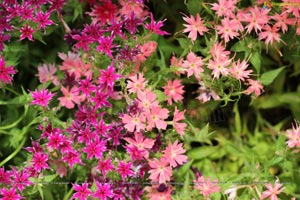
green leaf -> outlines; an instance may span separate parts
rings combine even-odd
[[[166,97],[166,96],[162,91],[158,90],[154,90],[154,92],[156,95],[159,102],[161,102],[165,101]]]
[[[250,59],[251,64],[253,65],[257,72],[258,73],[260,72],[261,64],[261,58],[262,60],[261,54],[257,51],[253,53]]]
[[[200,12],[201,8],[201,1],[197,0],[189,0],[187,4],[187,6],[188,10],[191,15],[195,15]]]
[[[44,177],[44,181],[46,182],[50,182],[54,180],[58,175],[56,174],[52,175],[48,175]]]
[[[201,147],[198,147],[190,150],[188,153],[189,158],[197,160],[195,159],[201,159],[205,158],[213,153],[217,151],[218,147],[210,146],[205,146]]]
[[[261,75],[260,79],[259,79],[262,84],[266,86],[271,84],[274,80],[280,73],[285,67],[280,67],[280,68],[266,72]]]
[[[238,108],[238,103],[235,103],[233,111],[234,111],[235,115],[235,125],[236,133],[239,134],[241,133],[242,129],[241,119],[240,116]]]

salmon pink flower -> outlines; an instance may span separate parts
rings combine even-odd
[[[139,19],[143,18],[143,17],[147,16],[148,12],[143,8],[145,7],[143,2],[135,0],[119,0],[119,4],[121,5],[119,11],[120,14],[127,17],[130,17],[132,13],[133,12],[135,16]]]
[[[245,94],[249,94],[248,95],[254,92],[255,96],[259,96],[263,91],[263,87],[259,81],[257,80],[247,79],[249,80],[247,80],[250,86],[248,88],[245,92],[247,93]]]
[[[183,88],[184,86],[182,85],[180,80],[175,79],[174,81],[168,80],[167,85],[163,87],[165,95],[167,96],[168,105],[172,105],[172,101],[177,102],[182,102],[183,98],[183,96],[182,96],[184,92]]]
[[[185,21],[189,24],[184,24],[185,28],[186,27],[183,31],[184,33],[189,32],[189,33],[188,37],[193,41],[195,41],[197,37],[197,33],[201,34],[199,35],[204,35],[204,32],[206,32],[209,30],[204,26],[204,22],[201,18],[199,14],[196,15],[196,20],[194,16],[189,17],[187,16],[183,17],[184,21]]]
[[[157,97],[155,93],[150,90],[145,90],[147,91],[139,92],[138,91],[137,96],[140,109],[141,108],[145,111],[147,111],[153,107],[156,106],[160,105],[159,104],[157,100]]]
[[[287,136],[289,140],[285,143],[291,148],[292,148],[296,146],[296,147],[300,147],[300,126],[297,127],[293,127],[292,130],[287,130],[286,136]]]
[[[54,85],[59,85],[58,77],[54,75],[56,71],[56,69],[54,65],[50,64],[44,64],[40,66],[38,66],[38,73],[37,75],[39,78],[40,83],[45,83],[49,81],[53,82]]]
[[[127,131],[131,132],[138,131],[138,132],[145,129],[145,124],[144,124],[146,120],[145,119],[144,115],[132,115],[124,114],[121,118],[123,123],[126,125],[124,126],[127,130]]]
[[[170,163],[171,167],[175,167],[179,165],[181,165],[186,162],[187,162],[187,156],[183,155],[182,154],[186,152],[186,150],[182,148],[183,143],[179,144],[178,145],[178,140],[176,140],[173,145],[169,140],[169,143],[167,147],[163,152],[164,152],[164,156],[163,157]]]
[[[271,200],[276,200],[278,199],[277,195],[279,195],[284,189],[280,183],[276,182],[275,183],[273,187],[272,184],[268,183],[265,185],[267,189],[267,190],[263,192],[261,196],[261,200],[263,199],[267,199],[265,198],[270,197]]]
[[[60,101],[60,105],[63,106],[64,106],[69,109],[75,108],[74,107],[74,103],[79,104],[83,100],[84,96],[80,96],[79,94],[79,90],[78,90],[77,86],[75,86],[70,89],[72,90],[69,90],[69,88],[62,87],[61,90],[64,96],[63,97],[59,97],[58,100]]]
[[[87,200],[88,198],[92,193],[90,189],[88,189],[88,183],[83,183],[81,187],[79,184],[73,184],[73,189],[77,192],[73,194],[72,199]]]
[[[295,22],[295,20],[291,18],[287,18],[289,17],[289,14],[285,12],[284,12],[280,14],[278,13],[276,13],[272,16],[269,17],[277,22],[273,25],[276,27],[280,29],[281,29],[282,33],[286,33],[284,32],[288,31],[288,25],[293,25]]]
[[[143,73],[138,73],[140,74],[135,74],[129,77],[129,80],[128,80],[126,88],[127,88],[129,93],[136,93],[140,91],[143,91],[144,90],[146,86],[148,81],[146,80],[145,79]]]
[[[172,169],[169,165],[169,163],[166,159],[162,158],[159,160],[156,158],[155,157],[153,161],[149,160],[149,165],[151,168],[151,170],[149,170],[150,175],[149,179],[150,179],[154,182],[162,183],[166,183],[166,181],[170,181],[172,174]]]
[[[202,194],[205,198],[209,196],[213,193],[216,192],[220,192],[220,187],[215,184],[217,183],[213,183],[218,181],[216,180],[213,182],[210,181],[210,178],[205,179],[202,175],[201,177],[197,177],[199,178],[195,181],[194,181],[196,185],[195,188],[195,189],[200,190],[200,194]]]
[[[183,58],[177,58],[174,54],[171,58],[170,63],[171,66],[169,67],[172,68],[175,70],[174,74],[178,76],[181,74],[184,74],[185,72],[182,66],[183,66]]]
[[[187,60],[185,60],[182,66],[187,69],[187,77],[189,77],[193,75],[199,80],[201,79],[201,73],[204,72],[203,67],[202,69],[203,63],[202,58],[198,56],[197,56],[192,52],[190,52],[187,56]]]
[[[32,102],[30,103],[32,104],[39,105],[43,107],[48,107],[49,102],[52,98],[55,95],[53,94],[46,89],[43,88],[42,90],[37,90],[37,89],[33,92],[31,92],[31,94],[33,98]]]
[[[164,120],[168,118],[168,113],[169,113],[168,109],[164,108],[162,108],[159,106],[153,106],[149,112],[148,110],[145,114],[148,123],[147,130],[153,130],[151,129],[155,127],[158,129],[166,130],[167,124],[166,120],[165,122]]]
[[[224,46],[223,46],[221,42],[217,43],[215,43],[212,47],[210,51],[212,55],[212,56],[215,60],[220,59],[228,59],[229,54],[230,56],[230,51],[226,51]]]
[[[238,80],[246,81],[245,80],[245,78],[249,78],[249,76],[253,70],[246,70],[248,66],[247,62],[244,59],[240,64],[240,60],[239,58],[237,62],[233,62],[232,64],[232,68],[229,69],[229,71],[233,77],[237,79]]]
[[[258,30],[261,31],[262,27],[267,24],[270,18],[268,15],[268,14],[271,9],[262,9],[256,6],[254,7],[250,7],[249,12],[251,13],[245,13],[242,15],[240,20],[244,22],[247,22],[248,24],[245,28],[247,29],[247,33],[249,33],[254,29],[256,33],[257,34],[258,34]]]
[[[0,60],[0,83],[3,82],[5,84],[10,84],[12,81],[13,80],[12,75],[13,75],[17,72],[16,71],[13,67],[14,66],[5,67],[5,61],[3,56]],[[1,89],[1,84],[0,87]]]
[[[173,126],[176,131],[176,132],[182,136],[183,136],[185,132],[184,131],[187,126],[187,124],[186,123],[178,122],[185,119],[184,112],[185,114],[185,110],[181,112],[176,108],[178,107],[175,107],[174,115],[173,120]]]
[[[218,17],[226,16],[227,17],[232,17],[234,15],[233,13],[236,7],[237,0],[218,0],[218,3],[213,3],[211,9],[215,11],[216,11]]]

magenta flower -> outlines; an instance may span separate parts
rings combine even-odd
[[[51,13],[49,12],[44,13],[41,11],[36,13],[36,17],[34,21],[38,23],[39,23],[39,27],[43,29],[45,29],[47,25],[48,26],[53,24],[53,21],[49,19]]]
[[[104,91],[98,90],[97,90],[95,94],[95,97],[90,98],[90,101],[95,103],[95,108],[102,108],[103,106],[107,107],[111,107],[111,105],[108,100],[109,96],[106,94],[102,92]]]
[[[11,175],[10,171],[5,171],[4,167],[1,167],[0,170],[0,185],[3,184],[10,184],[11,180],[10,179],[10,175]]]
[[[105,184],[99,183],[97,180],[96,182],[97,190],[94,192],[93,197],[98,199],[101,200],[108,200],[106,199],[111,198],[115,195],[114,194],[111,188],[111,185],[109,184],[103,183]]]
[[[48,159],[48,154],[44,153],[35,153],[34,155],[33,153],[32,164],[32,165],[35,170],[35,171],[40,172],[41,170],[48,169],[49,167],[47,163]]]
[[[111,66],[108,66],[107,70],[101,70],[99,78],[99,81],[101,85],[101,87],[106,88],[106,86],[111,87],[109,88],[113,88],[114,84],[114,82],[120,78],[122,76],[116,73],[115,72],[115,67],[114,69],[113,65],[109,65]]]
[[[12,75],[13,75],[17,72],[16,71],[13,67],[14,66],[5,67],[5,61],[3,56],[0,60],[0,83],[3,82],[5,84],[10,84],[12,81],[13,80]],[[1,84],[0,86],[1,88]]]
[[[79,49],[81,48],[85,51],[89,51],[89,44],[93,43],[92,42],[92,38],[91,40],[90,36],[85,33],[80,34],[82,35],[77,34],[72,36],[73,39],[77,41],[77,43],[75,45],[76,48]]]
[[[97,169],[99,169],[102,173],[103,176],[106,177],[107,172],[112,170],[114,169],[114,165],[111,164],[111,160],[110,158],[106,160],[99,160],[98,163]]]
[[[75,199],[83,200],[87,200],[87,199],[92,193],[90,189],[88,189],[88,183],[83,183],[81,187],[79,184],[75,184],[74,183],[73,188],[76,192],[77,193],[73,194],[72,199],[74,198]]]
[[[4,47],[4,44],[2,44],[6,41],[10,39],[10,35],[0,33],[0,51],[3,51]]]
[[[24,198],[22,197],[18,194],[16,192],[16,188],[9,188],[11,189],[3,188],[5,189],[0,189],[0,193],[2,196],[1,200],[20,200]]]
[[[118,166],[117,171],[121,174],[123,182],[124,180],[125,182],[126,177],[131,176],[135,175],[134,174],[132,170],[131,171],[132,164],[131,162],[125,163],[127,162],[121,162],[120,160],[119,164],[119,168]]]
[[[25,27],[20,28],[21,35],[20,36],[20,40],[22,40],[26,38],[27,38],[31,41],[33,41],[33,36],[31,35],[35,32],[34,31],[27,23],[25,26]]]
[[[37,89],[33,92],[31,92],[32,97],[33,99],[31,103],[31,104],[35,105],[39,105],[43,107],[48,107],[49,102],[55,94],[53,94],[46,89],[43,88],[42,90],[37,90]]]
[[[95,157],[99,159],[102,158],[102,155],[105,150],[106,152],[106,141],[104,141],[99,139],[96,139],[88,141],[85,148],[83,148],[83,152],[87,153],[87,159],[91,159],[91,158]]]
[[[62,160],[66,162],[67,162],[71,169],[72,167],[73,169],[74,164],[83,164],[80,158],[80,156],[81,154],[74,150],[71,150],[67,152],[63,155]]]
[[[16,188],[21,192],[28,186],[32,184],[28,179],[30,176],[30,174],[25,170],[19,172],[15,169],[13,169],[12,176],[14,180],[13,181],[13,187]]]
[[[113,39],[110,37],[101,37],[98,41],[99,45],[97,46],[96,50],[107,55],[111,58],[113,58],[112,52],[112,48],[116,46],[113,43]]]
[[[163,23],[166,19],[162,21],[155,22],[154,17],[153,19],[153,15],[151,12],[150,15],[151,20],[150,24],[146,24],[145,27],[147,29],[150,31],[159,35],[168,35],[169,33],[165,31],[160,30],[160,29],[163,25]]]
[[[49,142],[47,143],[47,147],[52,149],[56,149],[56,150],[60,149],[60,147],[66,139],[66,136],[61,133],[61,131],[54,131],[54,132],[49,135],[51,136],[48,136],[48,140]],[[58,130],[60,130],[59,128]]]

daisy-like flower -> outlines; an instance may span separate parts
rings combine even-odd
[[[143,73],[138,73],[140,74],[135,74],[129,77],[129,80],[128,80],[126,88],[127,88],[129,93],[137,93],[138,91],[142,91],[144,90],[146,86],[148,81],[146,80],[145,79]]]
[[[167,147],[163,152],[164,152],[164,156],[163,157],[170,163],[171,167],[175,167],[179,165],[181,165],[186,162],[187,162],[187,156],[183,155],[186,151],[186,150],[182,148],[183,143],[179,144],[178,145],[178,140],[176,140],[173,145],[169,140],[169,143]]]
[[[276,200],[278,199],[277,195],[279,195],[284,189],[280,183],[276,182],[275,183],[273,187],[272,184],[268,183],[264,186],[268,189],[267,190],[263,192],[261,196],[261,200],[263,199],[267,199],[265,198],[270,197],[271,200]]]
[[[196,189],[200,191],[200,195],[201,193],[205,198],[210,196],[212,193],[216,192],[220,192],[220,187],[216,185],[217,184],[213,182],[216,182],[218,181],[216,180],[212,182],[211,180],[210,182],[210,178],[205,179],[203,176],[201,176],[195,181],[194,181],[196,185],[195,188]]]
[[[203,62],[201,57],[200,56],[196,56],[193,52],[190,52],[187,56],[187,60],[184,61],[182,66],[187,69],[186,72],[187,72],[187,76],[189,77],[193,75],[199,80],[201,79],[201,78],[200,74],[204,71],[202,67],[203,66]]]
[[[167,97],[168,105],[172,105],[173,102],[171,101],[178,102],[182,102],[183,98],[183,96],[182,96],[184,92],[183,88],[184,86],[182,85],[180,80],[176,79],[174,81],[168,80],[167,85],[163,87],[164,91],[164,92],[168,98]]]
[[[79,184],[73,184],[73,189],[77,192],[73,194],[72,199],[87,200],[88,198],[92,193],[90,189],[88,189],[88,183],[84,183],[80,186]]]
[[[226,44],[228,42],[235,37],[239,36],[239,33],[237,32],[239,28],[238,24],[228,18],[224,18],[226,19],[222,19],[221,24],[223,25],[218,25],[216,29],[219,31],[217,33],[221,35],[221,38],[223,38]]]
[[[113,168],[114,170],[114,166],[111,164],[111,160],[110,158],[106,160],[99,160],[98,163],[97,169],[99,169],[102,173],[103,176],[106,177],[107,172],[112,170]]]
[[[174,115],[173,120],[173,126],[177,133],[181,135],[182,136],[183,136],[185,132],[184,131],[187,126],[187,124],[182,122],[178,122],[185,119],[184,112],[185,114],[185,110],[181,112],[176,108],[178,107],[175,107]]]
[[[32,160],[31,163],[32,161],[32,166],[33,166],[36,172],[40,172],[41,170],[48,169],[49,167],[47,163],[48,159],[48,155],[45,153],[35,153],[33,156]]]
[[[233,13],[236,7],[237,0],[218,0],[218,3],[213,3],[211,9],[215,11],[216,11],[218,17],[226,16],[227,17],[232,17],[233,15]]]
[[[169,163],[166,159],[162,158],[159,160],[155,158],[154,159],[153,161],[149,160],[149,166],[153,169],[149,170],[150,175],[149,179],[150,178],[153,182],[166,183],[166,181],[170,181],[172,174],[172,169],[169,165]]]
[[[130,132],[138,131],[138,132],[145,129],[145,124],[144,124],[146,120],[144,116],[145,115],[132,115],[125,114],[120,118],[122,119],[122,123],[126,124],[125,125],[124,127]]]
[[[13,75],[17,72],[16,71],[13,67],[14,66],[5,67],[5,61],[3,56],[0,60],[0,83],[3,82],[5,84],[10,84],[12,81],[13,80],[12,75]],[[1,89],[1,84],[0,87]]]
[[[152,107],[157,106],[159,105],[156,94],[150,90],[145,90],[147,91],[139,92],[138,91],[137,95],[139,107],[143,109],[143,111],[149,111]]]
[[[33,99],[31,103],[31,104],[43,106],[41,107],[48,107],[49,102],[55,94],[53,94],[46,89],[43,88],[42,90],[38,90],[36,89],[35,91],[31,92],[32,97]]]
[[[184,24],[185,28],[186,27],[183,31],[184,33],[189,32],[189,33],[188,37],[193,41],[195,41],[197,37],[197,33],[201,34],[199,35],[204,35],[204,32],[206,32],[209,30],[204,26],[204,22],[201,18],[199,14],[196,15],[196,20],[194,16],[189,17],[187,16],[183,17],[184,21],[185,21],[189,24]]]
[[[300,126],[296,127],[293,126],[292,130],[287,130],[286,136],[287,136],[289,140],[285,143],[291,148],[292,148],[296,146],[296,147],[300,147]]]
[[[247,62],[244,59],[241,63],[240,60],[239,58],[237,62],[233,62],[232,64],[232,68],[229,69],[229,71],[233,77],[237,79],[238,80],[246,81],[245,80],[245,78],[249,78],[249,75],[254,71],[252,70],[246,70],[248,66]]]
[[[255,96],[259,96],[263,91],[263,87],[259,81],[257,80],[248,79],[247,82],[248,80],[249,85],[250,85],[246,91],[245,91],[247,95],[248,95],[254,92]]]
[[[120,161],[119,164],[119,168],[118,166],[117,170],[121,175],[123,181],[125,181],[126,177],[133,176],[134,174],[131,168],[132,167],[132,163],[130,162],[127,163],[125,162]]]
[[[51,13],[49,12],[44,13],[41,11],[40,11],[36,13],[36,18],[33,20],[38,23],[39,23],[39,27],[43,29],[47,28],[45,27],[51,25],[53,24],[53,21],[49,19]]]

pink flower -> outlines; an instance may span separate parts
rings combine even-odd
[[[78,104],[79,105],[83,98],[84,97],[79,95],[79,91],[77,87],[78,86],[73,86],[70,91],[69,88],[62,87],[61,90],[64,96],[63,97],[59,97],[58,100],[60,101],[60,105],[63,106],[64,106],[69,109],[75,108],[74,107],[74,103]]]
[[[235,37],[239,36],[239,33],[237,32],[239,28],[238,23],[229,19],[230,18],[224,18],[226,19],[222,19],[221,24],[222,22],[222,25],[218,25],[216,29],[219,31],[217,33],[221,35],[221,38],[223,38],[226,44],[228,42]]]
[[[201,73],[204,72],[203,67],[202,69],[203,63],[202,58],[198,56],[197,56],[192,52],[190,52],[187,56],[187,60],[185,60],[182,66],[187,69],[187,77],[189,77],[193,75],[199,80],[201,79]]]
[[[5,61],[3,56],[0,60],[0,83],[3,82],[5,84],[10,84],[12,81],[13,80],[12,75],[13,75],[17,72],[16,71],[13,67],[14,66],[5,67]],[[1,89],[1,84],[0,87]]]
[[[88,183],[83,183],[81,187],[79,184],[73,184],[73,188],[76,192],[77,193],[73,194],[72,199],[74,198],[75,199],[83,200],[87,200],[88,198],[92,193],[90,189],[88,189]]]
[[[277,42],[281,41],[280,36],[279,32],[278,34],[278,28],[276,26],[270,27],[269,25],[265,25],[263,29],[264,31],[261,32],[257,35],[259,36],[258,39],[261,40],[265,40],[265,44],[267,45],[270,44],[272,45],[274,41],[278,41]]]
[[[26,38],[27,38],[31,41],[33,41],[33,37],[32,35],[34,31],[27,23],[25,26],[25,27],[20,28],[21,35],[20,36],[20,40],[22,40]]]
[[[216,180],[213,182],[210,181],[210,179],[209,177],[206,181],[205,179],[202,175],[201,177],[197,177],[199,178],[195,181],[194,181],[196,185],[195,188],[195,189],[200,190],[200,194],[202,194],[205,198],[209,196],[213,193],[216,192],[220,192],[220,187],[215,184],[217,183],[213,183],[218,181]]]
[[[245,80],[245,78],[249,78],[249,76],[253,70],[246,70],[248,66],[247,62],[244,59],[240,64],[240,60],[239,58],[237,62],[233,62],[232,64],[232,68],[229,69],[229,71],[233,77],[237,79],[238,80],[246,81]]]
[[[167,147],[163,152],[164,152],[164,156],[163,157],[170,163],[171,167],[175,167],[179,165],[181,165],[186,162],[187,162],[187,156],[183,155],[180,155],[186,152],[186,150],[182,148],[183,143],[179,144],[178,145],[178,140],[176,140],[173,145],[169,140],[169,143]]]
[[[36,17],[34,21],[38,23],[39,23],[39,27],[45,29],[47,25],[48,26],[53,24],[53,21],[51,20],[49,20],[50,14],[52,13],[48,12],[44,13],[41,11],[40,11],[36,13]]]
[[[292,148],[296,146],[296,147],[300,147],[300,126],[296,127],[293,127],[292,130],[287,130],[286,136],[287,136],[289,140],[286,142],[289,147]]]
[[[172,169],[169,165],[168,161],[162,158],[161,157],[160,161],[155,158],[154,159],[153,161],[149,160],[149,166],[153,169],[149,170],[150,175],[149,179],[150,179],[155,182],[157,181],[160,183],[166,183],[166,181],[170,181],[172,174]]]
[[[133,12],[136,17],[140,19],[146,16],[148,13],[149,12],[144,9],[145,6],[143,2],[138,1],[120,0],[119,1],[120,6],[121,4],[119,11],[120,14],[126,16],[126,17],[130,17],[132,13]]]
[[[98,163],[97,169],[101,170],[102,173],[105,178],[107,173],[107,172],[112,170],[113,168],[114,170],[114,166],[111,164],[111,160],[110,158],[106,160],[99,160]]]
[[[100,140],[98,137],[97,139],[91,140],[86,143],[86,147],[81,150],[86,153],[87,153],[87,159],[92,159],[94,157],[98,159],[100,159],[102,158],[102,154],[107,150],[106,147],[106,141]]]
[[[31,92],[31,94],[33,98],[32,102],[30,103],[32,104],[39,105],[43,107],[48,107],[49,102],[55,94],[53,94],[46,89],[43,88],[42,90],[37,90],[37,89],[33,92]]]
[[[143,91],[145,88],[148,81],[143,77],[143,73],[138,73],[140,74],[135,74],[129,77],[129,80],[128,80],[126,88],[127,88],[129,93],[137,93],[139,91]]]
[[[23,190],[28,186],[32,184],[28,179],[30,176],[30,174],[25,170],[19,172],[17,169],[13,169],[12,172],[13,181],[12,184],[13,182],[13,187],[16,188],[22,193]]]
[[[257,80],[247,79],[249,80],[247,80],[250,86],[248,88],[245,92],[247,93],[245,94],[249,94],[248,95],[254,92],[255,96],[258,96],[262,93],[260,92],[263,92],[263,87],[259,81]]]
[[[276,13],[272,16],[269,17],[277,22],[273,25],[276,27],[280,29],[284,34],[287,30],[288,32],[288,25],[293,25],[295,22],[295,20],[291,18],[287,18],[289,17],[289,14],[285,12],[284,12],[280,14]]]
[[[146,150],[142,153],[144,157],[144,158],[148,159],[149,155],[149,149],[151,149],[153,147],[155,140],[144,137],[142,133],[138,132],[135,132],[134,135],[134,139],[127,137],[123,139],[129,143],[127,146],[130,147],[136,147],[140,150]]]
[[[230,51],[225,51],[225,47],[223,46],[221,42],[217,43],[215,43],[212,47],[210,51],[212,55],[212,56],[215,60],[222,59],[228,59],[229,54],[230,56]]]
[[[168,80],[167,85],[163,87],[165,95],[167,96],[168,105],[172,105],[172,99],[175,102],[182,102],[183,98],[183,96],[182,96],[184,92],[183,88],[184,86],[182,85],[180,80],[175,79],[173,82],[170,80]]]
[[[97,46],[96,50],[107,55],[111,58],[113,58],[112,52],[112,48],[116,47],[115,46],[113,43],[113,38],[111,37],[100,37],[98,41],[99,45]]]
[[[103,184],[98,182],[97,180],[96,182],[97,190],[94,192],[93,197],[98,199],[99,200],[106,200],[110,198],[108,197],[112,198],[114,195],[114,194],[111,188],[111,185],[106,183]]]
[[[178,107],[175,107],[174,115],[173,120],[173,126],[177,133],[181,135],[182,136],[183,136],[185,132],[184,131],[187,125],[186,123],[180,123],[179,121],[183,120],[185,119],[184,112],[185,114],[185,110],[181,112],[176,108]]]
[[[80,158],[80,156],[81,154],[74,150],[71,150],[63,154],[62,159],[62,161],[67,162],[68,166],[70,166],[70,168],[73,168],[74,164],[83,164]]]
[[[146,121],[144,116],[142,115],[131,115],[125,114],[120,118],[122,119],[122,123],[126,124],[125,125],[124,127],[128,130],[126,131],[132,132],[136,131],[138,132],[145,129],[145,121]]]
[[[121,174],[123,182],[124,180],[125,182],[126,177],[133,176],[134,174],[132,170],[131,171],[132,164],[131,162],[125,163],[127,162],[121,162],[120,160],[119,164],[119,168],[118,166],[117,171]]]
[[[147,91],[139,92],[138,91],[137,96],[140,109],[141,108],[145,111],[147,111],[153,107],[156,106],[160,105],[159,104],[157,100],[157,97],[155,93],[150,90],[145,90]]]
[[[180,74],[184,74],[185,73],[183,67],[182,69],[183,63],[183,58],[176,58],[176,57],[174,54],[171,58],[170,63],[171,66],[169,67],[174,69],[174,74],[178,75],[179,76]]]
[[[10,179],[11,172],[9,171],[5,171],[4,167],[1,167],[0,170],[0,183],[4,184],[8,184],[6,185],[10,184],[11,180]]]
[[[151,129],[155,127],[158,129],[166,130],[167,124],[164,120],[168,118],[168,113],[169,113],[168,109],[164,108],[163,109],[159,106],[153,106],[150,111],[146,112],[145,115],[147,119],[148,124],[147,129],[148,130],[153,130]]]
[[[32,161],[32,166],[34,167],[35,171],[40,172],[41,170],[48,169],[49,167],[47,163],[48,159],[48,155],[44,153],[37,153],[33,154],[33,157],[31,163]]]
[[[16,188],[12,188],[8,189],[6,188],[2,188],[4,189],[0,189],[0,193],[2,197],[1,200],[19,200],[24,199],[24,198],[20,196],[20,195],[16,193]]]
[[[117,10],[117,6],[110,1],[112,0],[108,0],[101,4],[102,5],[97,4],[92,8],[92,12],[86,13],[88,14],[92,17],[92,21],[96,24],[98,22],[99,22],[103,25],[107,23],[107,22],[111,22],[115,21]]]
[[[271,200],[276,200],[278,199],[277,195],[281,193],[284,189],[283,187],[282,189],[282,184],[275,182],[274,187],[269,183],[265,185],[267,189],[267,190],[262,193],[261,200],[266,198],[269,197],[270,197]]]
[[[211,9],[215,11],[216,11],[218,17],[226,16],[227,17],[232,17],[233,15],[233,13],[236,7],[237,0],[218,0],[218,3],[213,3]]]
[[[148,186],[143,189],[148,193],[146,197],[150,200],[171,200],[172,198],[172,192],[174,189],[171,185],[161,184],[155,184],[150,187]]]
[[[38,72],[37,76],[39,77],[39,81],[42,83],[45,83],[49,81],[53,82],[53,84],[57,86],[58,84],[59,86],[59,82],[57,76],[54,75],[56,71],[56,69],[54,65],[49,64],[47,65],[48,64],[44,64],[40,66],[38,66]]]
[[[203,19],[202,21],[199,14],[196,15],[196,20],[194,16],[188,17],[187,16],[183,17],[184,21],[185,21],[189,24],[184,24],[185,28],[186,27],[183,31],[184,33],[189,32],[189,33],[188,37],[193,41],[195,41],[197,37],[197,33],[201,34],[199,35],[204,35],[204,32],[206,32],[209,30],[203,25],[204,23]]]
[[[155,22],[154,17],[153,19],[153,15],[151,12],[150,15],[151,20],[150,24],[146,24],[145,27],[147,29],[150,31],[159,35],[166,35],[170,34],[165,31],[160,30],[160,29],[163,25],[163,23],[166,19],[162,21]]]
[[[220,59],[210,59],[207,67],[212,70],[212,74],[214,77],[215,78],[219,79],[220,77],[220,75],[227,76],[229,73],[229,69],[226,67],[230,65],[231,61],[230,59],[224,59],[218,58]]]
[[[93,42],[90,36],[85,33],[80,34],[82,35],[78,34],[72,35],[72,38],[78,42],[74,45],[77,49],[83,48],[82,49],[85,51],[89,51],[89,44],[91,44]]]

